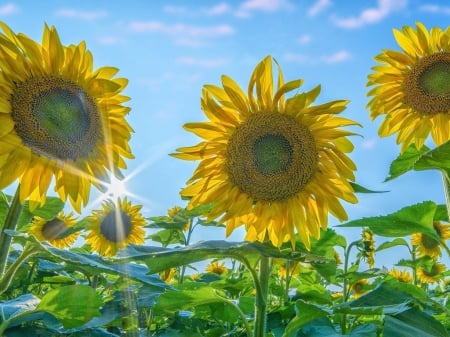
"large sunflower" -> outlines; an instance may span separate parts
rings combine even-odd
[[[422,266],[417,269],[417,277],[420,282],[424,284],[428,284],[439,283],[443,278],[443,277],[442,273],[446,271],[446,266],[442,263],[434,261],[432,265],[426,266]]]
[[[130,244],[143,244],[145,232],[143,228],[146,224],[145,218],[141,215],[140,211],[142,207],[141,205],[133,205],[126,198],[122,200],[119,199],[115,202],[108,200],[103,203],[101,210],[94,210],[88,218],[90,231],[86,237],[86,241],[91,247],[91,251],[97,251],[100,255],[109,256],[115,255],[119,249],[124,248]]]
[[[278,66],[278,80],[275,88],[272,69],[272,59],[269,55],[257,65],[250,79],[247,96],[230,77],[222,76],[223,88],[211,85],[204,85],[201,106],[209,121],[185,124],[185,129],[205,139],[196,146],[179,148],[174,156],[187,160],[201,160],[187,186],[181,192],[182,196],[190,198],[188,207],[194,207],[202,204],[213,203],[213,207],[208,216],[209,220],[220,217],[219,222],[226,222],[228,236],[237,226],[245,224],[247,232],[246,240],[269,240],[278,247],[285,241],[295,242],[295,230],[306,246],[310,246],[309,236],[319,237],[321,228],[326,229],[329,211],[340,220],[348,218],[339,199],[354,203],[358,201],[348,180],[354,180],[355,165],[344,153],[352,151],[353,146],[346,136],[353,134],[339,127],[358,124],[353,121],[336,115],[345,109],[347,101],[334,101],[315,106],[310,106],[320,92],[320,86],[308,92],[296,94],[285,100],[285,94],[299,88],[304,81],[300,79],[284,83],[282,71]]]
[[[47,220],[39,216],[34,216],[32,219],[32,224],[29,231],[32,234],[40,241],[47,241],[56,247],[62,249],[71,246],[75,241],[78,235],[77,232],[70,233],[70,229],[74,226],[77,221],[72,212],[71,212],[66,215],[61,210],[56,217],[50,220]]]
[[[20,183],[20,200],[30,199],[32,205],[43,204],[50,184],[55,177],[55,190],[63,200],[69,199],[75,210],[79,212],[88,201],[91,184],[100,187],[108,182],[107,170],[113,171],[116,175],[120,175],[119,169],[126,168],[124,158],[133,158],[128,143],[132,130],[125,118],[130,109],[121,104],[130,99],[120,93],[127,85],[127,79],[114,77],[118,69],[105,66],[94,71],[92,54],[86,48],[84,41],[76,45],[62,46],[55,28],[45,25],[41,44],[32,40],[24,34],[16,34],[5,24],[0,22],[0,26],[4,31],[0,35],[0,190],[18,179]]]
[[[429,31],[422,23],[416,23],[417,29],[407,26],[403,27],[402,31],[394,30],[395,39],[403,51],[383,50],[375,59],[379,64],[373,68],[373,73],[369,75],[368,86],[375,86],[368,92],[368,96],[373,96],[368,104],[371,118],[375,119],[379,115],[386,115],[379,129],[379,136],[387,136],[397,133],[397,143],[401,145],[402,153],[411,143],[420,149],[430,134],[435,144],[440,145],[449,140],[450,130],[450,29],[443,30],[434,26]]]

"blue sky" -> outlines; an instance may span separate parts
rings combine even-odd
[[[232,77],[244,88],[255,65],[268,54],[277,59],[284,72],[285,80],[303,78],[305,91],[322,84],[322,92],[318,99],[318,103],[339,99],[347,99],[351,101],[344,115],[361,123],[363,128],[355,128],[363,137],[353,137],[355,149],[351,156],[358,166],[357,182],[371,189],[391,191],[384,194],[361,195],[359,205],[345,205],[351,219],[390,213],[408,205],[430,199],[440,203],[444,202],[440,175],[436,172],[410,173],[389,183],[382,183],[388,173],[388,165],[399,153],[394,137],[380,139],[376,133],[381,120],[370,121],[366,107],[367,101],[365,84],[371,67],[375,65],[373,58],[383,49],[398,49],[392,33],[393,29],[421,21],[428,27],[434,26],[447,27],[450,17],[450,5],[449,1],[385,0],[340,1],[336,0],[266,0],[130,1],[126,2],[109,0],[79,1],[46,0],[41,2],[24,1],[0,2],[0,20],[6,22],[15,32],[22,32],[40,41],[44,24],[55,25],[64,44],[77,43],[84,39],[94,56],[94,67],[113,66],[120,68],[119,76],[130,79],[125,93],[132,98],[129,105],[132,109],[128,119],[135,131],[131,141],[131,146],[136,159],[129,162],[127,188],[136,196],[133,200],[144,205],[143,211],[146,216],[164,215],[167,209],[177,204],[184,205],[178,194],[197,164],[176,159],[168,155],[178,147],[196,144],[200,140],[182,129],[183,124],[190,121],[201,121],[205,119],[200,107],[201,88],[205,83],[220,85],[220,75],[226,74]],[[351,230],[341,229],[340,233],[352,236]],[[239,232],[231,238],[240,239]],[[329,225],[338,224],[332,218]]]

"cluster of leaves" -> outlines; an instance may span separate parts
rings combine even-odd
[[[14,240],[7,270],[0,282],[0,336],[199,336],[249,336],[254,321],[255,295],[255,277],[261,256],[271,258],[271,271],[269,283],[267,321],[267,336],[276,337],[362,336],[405,337],[409,336],[448,337],[450,329],[450,313],[447,302],[448,287],[445,281],[449,271],[441,272],[439,282],[434,287],[415,278],[405,282],[397,279],[384,267],[373,266],[369,258],[378,251],[407,247],[412,258],[398,261],[398,267],[410,270],[415,276],[418,269],[430,263],[430,258],[418,257],[408,238],[413,234],[420,233],[439,239],[433,227],[433,221],[448,221],[447,207],[429,201],[406,207],[392,214],[350,221],[340,227],[360,227],[384,240],[378,247],[365,234],[358,240],[350,243],[333,229],[324,230],[319,240],[313,240],[310,252],[299,241],[294,249],[289,245],[277,248],[267,244],[242,242],[212,241],[191,242],[193,230],[200,227],[219,227],[217,223],[205,221],[201,215],[208,211],[208,205],[192,210],[180,209],[172,214],[148,219],[147,245],[131,245],[112,258],[106,259],[90,253],[86,246],[68,249],[58,249],[27,234],[26,229],[35,214],[50,220],[64,207],[58,198],[48,198],[47,204],[30,212],[26,203],[18,221],[18,232],[8,232]],[[447,143],[435,150],[410,148],[392,163],[389,179],[393,179],[411,170],[437,169],[449,172]],[[0,202],[0,221],[4,222],[9,206],[9,197],[2,195]],[[355,184],[356,192],[372,192]],[[77,227],[85,226],[85,220],[81,220]],[[338,254],[342,253],[343,263]],[[203,267],[209,262],[211,267]]]

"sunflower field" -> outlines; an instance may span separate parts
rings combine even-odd
[[[180,203],[159,216],[143,217],[143,207],[126,196],[112,193],[111,188],[125,178],[126,161],[134,158],[129,143],[133,130],[127,121],[129,97],[122,94],[128,83],[116,67],[93,68],[93,56],[84,43],[63,45],[55,27],[44,26],[42,41],[36,41],[0,22],[0,189],[0,337],[52,336],[271,337],[446,337],[450,336],[450,274],[448,270],[450,226],[450,28],[427,28],[422,23],[393,30],[399,50],[381,50],[367,80],[370,118],[381,118],[379,136],[396,136],[400,154],[391,162],[386,180],[393,180],[411,171],[437,170],[441,173],[447,204],[426,200],[391,213],[350,220],[342,202],[356,207],[359,194],[385,193],[357,184],[355,177],[356,166],[350,157],[361,124],[345,117],[346,99],[315,103],[321,92],[321,85],[304,92],[302,86],[308,79],[285,79],[281,64],[269,54],[255,65],[245,89],[227,75],[220,77],[220,85],[203,85],[200,106],[206,121],[185,123],[184,129],[201,139],[198,144],[173,149],[172,157],[198,164],[180,194]],[[245,230],[245,241],[237,242],[228,239],[193,241],[193,232],[224,228],[227,237],[239,228]],[[408,256],[387,269],[376,254],[402,250]],[[98,208],[86,215],[80,215],[90,200],[92,186],[106,195]],[[341,233],[348,227],[361,232],[358,239],[350,241]],[[329,214],[341,223],[331,229],[328,225]],[[430,137],[435,147],[424,145]],[[13,185],[16,193],[4,192]],[[55,197],[48,193],[54,187]]]

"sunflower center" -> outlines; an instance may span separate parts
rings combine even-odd
[[[439,113],[448,113],[450,110],[450,52],[439,52],[422,58],[413,66],[406,76],[405,83],[405,102],[419,112],[425,115],[431,115]]]
[[[15,130],[25,145],[38,155],[64,160],[71,160],[75,161],[79,158],[86,158],[95,147],[102,136],[102,131],[100,125],[100,117],[95,102],[81,87],[70,81],[57,77],[50,76],[39,78],[33,77],[23,82],[17,84],[11,97],[12,117],[15,123]]]
[[[422,234],[422,239],[421,241],[423,246],[427,249],[431,249],[435,248],[439,246],[439,241],[425,234]]]
[[[252,115],[243,123],[237,126],[229,141],[226,152],[226,169],[232,183],[255,200],[272,202],[286,200],[301,191],[308,183],[316,172],[318,159],[315,140],[307,127],[299,123],[294,117],[279,113],[257,113]]]
[[[127,214],[121,211],[117,212],[116,210],[111,211],[105,216],[100,225],[100,232],[107,240],[111,242],[118,243],[123,241],[130,235],[132,227],[131,221],[131,217]]]
[[[279,173],[285,171],[289,166],[292,161],[292,149],[288,140],[283,135],[279,134],[274,135],[272,134],[265,134],[255,140],[253,144],[254,164],[256,169],[263,175],[270,175]]]
[[[49,221],[44,224],[41,231],[44,238],[48,241],[57,239],[61,239],[65,237],[64,234],[68,229],[69,228],[65,223],[65,222],[60,220],[60,219],[55,218],[55,219]]]

